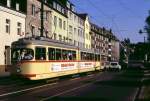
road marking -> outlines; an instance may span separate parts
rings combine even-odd
[[[27,91],[36,89],[48,86],[58,84],[56,83],[50,83],[52,84],[48,84],[44,85],[31,88],[21,90],[13,92],[1,94],[0,97],[2,97],[10,95],[19,93]]]
[[[89,83],[75,88],[68,90],[65,91],[52,96],[45,98],[44,98],[39,101],[44,101],[50,99],[51,99],[60,95],[71,92],[72,91],[77,90],[77,89],[85,87],[93,83],[94,82],[90,83]]]

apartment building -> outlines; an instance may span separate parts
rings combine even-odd
[[[0,29],[1,27],[0,34],[0,41],[1,39],[0,46],[1,46],[0,51],[0,57],[1,55],[0,64],[0,72],[5,72],[5,71],[11,64],[11,43],[18,40],[20,38],[26,37],[25,36],[25,20],[26,16],[23,12],[24,10],[23,5],[21,5],[19,1],[15,0],[1,0],[0,3]]]
[[[99,51],[101,55],[101,59],[102,65],[107,63],[111,61],[118,61],[119,63],[120,54],[119,41],[114,35],[111,30],[110,28],[110,30],[106,30],[104,27],[102,28],[92,23],[91,24],[91,45],[92,49],[93,49],[97,52]]]
[[[24,4],[24,7],[26,7],[26,16],[27,14],[26,19],[26,37],[40,37],[41,35],[41,0],[25,0],[26,2],[26,4]],[[51,38],[52,36],[52,28],[50,27],[52,27],[51,23],[52,24],[51,20],[52,18],[52,13],[51,15],[52,9],[48,6],[52,6],[47,4],[49,4],[49,2],[48,2],[49,0],[43,0],[43,5],[44,3],[43,9],[44,7],[43,16],[44,16],[43,19],[43,24],[44,22],[43,26],[44,24],[43,35],[44,37]]]
[[[115,37],[117,36],[112,36],[111,41],[112,45],[111,48],[112,50],[111,61],[115,61],[119,62],[120,56],[120,45],[119,40]]]
[[[61,2],[56,1],[58,0],[53,0],[52,3],[52,10],[51,15],[52,13],[52,20],[51,18],[52,22],[52,38],[55,40],[63,41],[64,42],[68,42],[68,20],[67,13],[65,5],[62,5]]]
[[[101,56],[102,63],[103,62],[107,62],[108,61],[107,57],[108,59],[108,53],[109,49],[108,51],[109,47],[108,49],[109,44],[108,40],[109,42],[109,37],[107,33],[106,34],[106,29],[104,28],[102,28],[92,23],[91,24],[91,33],[90,31],[91,35],[91,48],[95,50],[96,52],[100,52]]]
[[[90,29],[91,31],[90,25],[90,21],[88,15],[89,14],[84,13],[86,14],[78,14],[83,20],[84,18],[84,35],[85,33],[84,38],[84,48],[89,49],[91,49],[91,40]]]
[[[74,45],[79,47],[80,48],[84,48],[84,42],[85,44],[84,39],[85,41],[84,36],[84,19],[81,17],[80,16],[75,10],[75,6],[70,2],[68,0],[66,4],[67,8],[68,23],[68,37],[69,41],[67,42],[71,43],[75,44]]]

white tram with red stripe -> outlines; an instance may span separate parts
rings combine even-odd
[[[72,45],[53,40],[41,39],[43,40],[29,39],[21,39],[13,43],[12,44],[12,54],[11,52],[12,58],[12,67],[11,72],[14,74],[18,74],[22,76],[31,80],[35,80],[51,78],[62,76],[66,75],[75,74],[92,71],[98,70],[102,69],[100,67],[100,54],[98,53],[93,52],[95,51],[89,50],[81,49]]]

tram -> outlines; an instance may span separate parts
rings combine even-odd
[[[22,76],[31,80],[37,80],[51,78],[68,75],[75,74],[92,71],[98,70],[102,69],[100,67],[100,54],[98,53],[93,52],[95,51],[89,50],[81,49],[73,45],[72,45],[54,40],[46,39],[47,38],[38,40],[36,39],[27,39],[23,38],[25,39],[20,39],[17,41],[12,43],[11,56],[12,67],[11,72],[13,74],[18,74]]]

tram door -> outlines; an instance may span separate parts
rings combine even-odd
[[[8,70],[8,66],[11,65],[11,56],[10,52],[11,52],[10,46],[5,46],[5,54],[4,52],[5,58],[5,70],[7,71]]]

